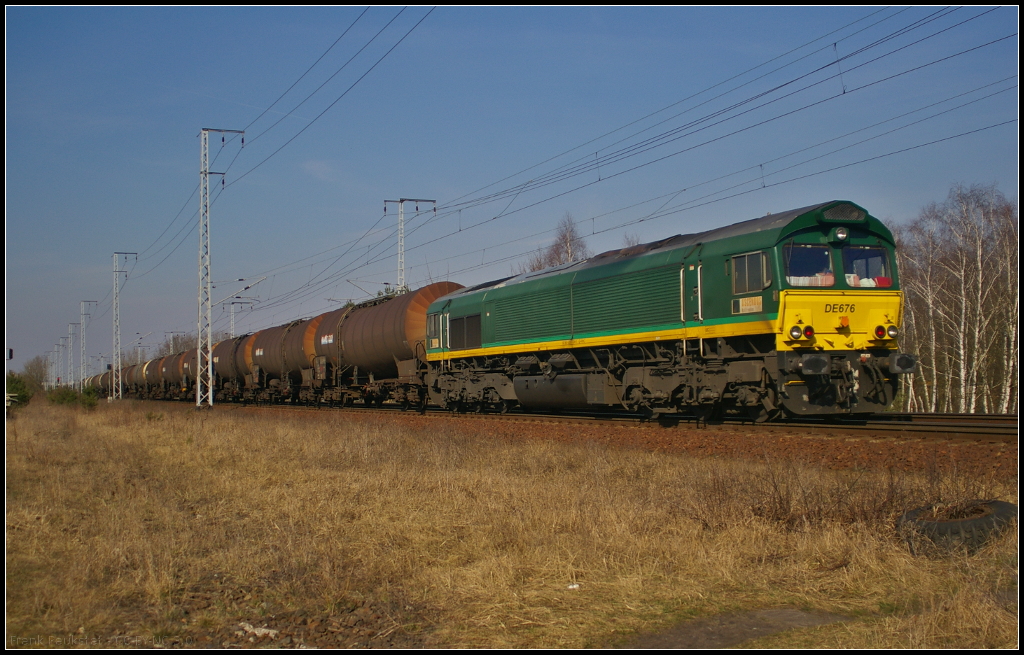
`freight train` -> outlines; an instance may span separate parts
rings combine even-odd
[[[849,201],[831,201],[710,230],[602,253],[591,258],[469,287],[442,281],[405,294],[386,297],[217,343],[213,349],[217,401],[306,403],[311,405],[390,404],[422,408],[431,405],[458,411],[507,411],[511,409],[622,409],[653,417],[730,415],[760,421],[782,416],[824,416],[874,413],[890,408],[899,390],[899,375],[915,371],[916,357],[898,350],[902,303],[892,232],[863,208]],[[126,395],[142,398],[195,398],[196,350],[128,367],[123,374]],[[105,392],[110,386],[110,372],[89,380]]]

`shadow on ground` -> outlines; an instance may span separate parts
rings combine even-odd
[[[801,610],[783,608],[718,615],[684,622],[660,633],[642,636],[622,646],[626,648],[647,648],[654,649],[677,648],[720,648],[738,645],[749,640],[793,629],[824,625],[851,620],[847,617],[833,614],[805,612]]]

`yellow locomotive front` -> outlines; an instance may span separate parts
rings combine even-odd
[[[862,219],[840,221],[842,225],[821,224],[789,238],[778,246],[781,277],[776,344],[779,359],[781,404],[792,414],[872,413],[889,409],[897,395],[899,375],[916,369],[915,357],[898,351],[898,339],[902,322],[902,300],[891,235],[880,223]]]

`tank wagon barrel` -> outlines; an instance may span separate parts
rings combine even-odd
[[[375,306],[356,309],[341,322],[340,341],[338,345],[339,355],[342,364],[354,366],[379,378],[392,378],[398,375],[397,362],[414,359],[417,344],[423,345],[426,325],[426,311],[431,302],[463,287],[454,283],[439,282]]]

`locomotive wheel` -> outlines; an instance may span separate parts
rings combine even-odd
[[[984,501],[978,500],[969,502],[943,513],[937,513],[935,505],[912,510],[906,513],[897,521],[897,532],[907,541],[912,553],[916,554],[918,538],[925,537],[940,547],[951,550],[961,546],[972,552],[980,548],[991,538],[999,534],[1008,526],[1017,520],[1018,512],[1017,506],[1008,502],[993,500]]]

